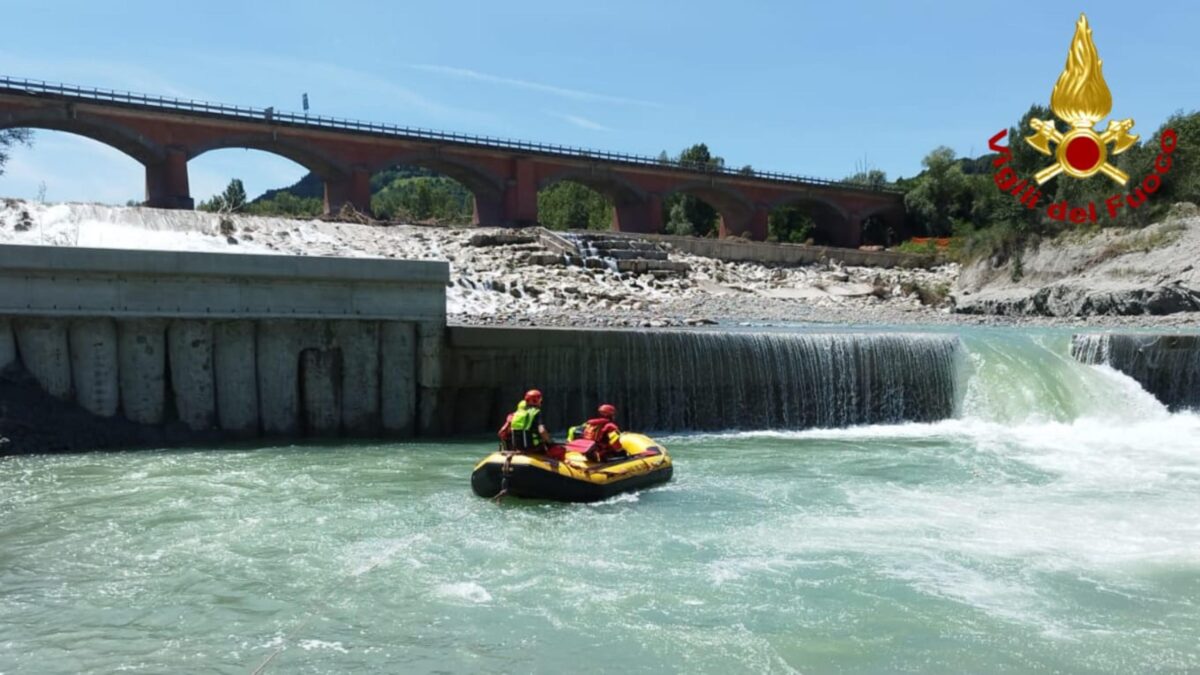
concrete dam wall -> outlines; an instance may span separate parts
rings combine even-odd
[[[17,363],[53,398],[72,401],[99,418],[121,417],[141,425],[180,424],[195,432],[215,430],[228,437],[324,435],[407,436],[430,429],[435,398],[427,393],[439,386],[448,268],[446,263],[40,247],[0,246],[0,371]]]
[[[1128,375],[1171,410],[1200,409],[1200,335],[1161,335],[1104,333],[1074,335],[1071,348],[1072,356],[1083,363],[1107,365]]]
[[[445,288],[450,274],[446,263],[18,246],[0,246],[0,371],[19,372],[51,403],[69,402],[96,418],[144,428],[179,429],[205,439],[324,436],[391,437],[465,435],[492,432],[529,387],[545,391],[547,422],[558,431],[585,418],[603,400],[618,405],[625,427],[649,430],[696,430],[829,427],[884,422],[937,420],[955,414],[960,344],[955,336],[887,334],[762,334],[677,331],[633,332],[446,327]],[[71,425],[53,413],[16,425]],[[122,447],[121,441],[89,444],[86,439],[52,448]],[[0,377],[0,403],[10,409],[14,395]],[[0,409],[0,436],[14,433]]]
[[[546,423],[558,431],[587,418],[601,401],[616,404],[625,428],[655,430],[793,429],[907,421],[931,421],[953,416],[958,402],[958,362],[963,351],[957,336],[893,334],[762,334],[689,331],[545,330],[453,327],[449,328],[438,407],[440,428],[465,434],[493,430],[529,387],[544,391]]]

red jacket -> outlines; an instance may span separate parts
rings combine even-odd
[[[506,448],[510,447],[512,432],[511,426],[514,413],[509,413],[507,416],[505,421],[502,426],[498,431],[498,436]]]
[[[616,424],[607,418],[600,417],[587,420],[583,427],[582,438],[597,442],[597,454],[600,459],[622,452],[619,438],[620,430]]]

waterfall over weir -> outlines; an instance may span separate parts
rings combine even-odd
[[[954,416],[958,399],[958,363],[962,349],[957,336],[918,334],[834,334],[584,331],[451,328],[449,356],[439,409],[454,416],[441,420],[448,433],[471,433],[494,429],[529,387],[544,391],[546,422],[555,432],[584,419],[603,401],[617,405],[624,428],[655,430],[795,429],[909,421],[932,421]]]
[[[1083,334],[1074,336],[1071,347],[1072,356],[1083,363],[1108,365],[1134,379],[1147,391],[1172,410],[1200,408],[1200,335],[1150,335],[1106,333],[1102,334]]]

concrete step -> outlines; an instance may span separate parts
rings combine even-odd
[[[581,247],[590,247],[602,250],[628,250],[651,251],[661,250],[660,246],[654,243],[638,240],[589,239],[580,242]]]
[[[691,270],[687,263],[670,261],[648,260],[617,260],[617,271],[641,274],[657,271],[685,274]]]
[[[611,251],[598,252],[599,257],[610,258],[620,260],[634,260],[638,259],[651,260],[668,260],[668,254],[663,251],[646,251],[624,250],[615,250]]]
[[[542,230],[540,236],[542,244],[559,253],[532,254],[529,259],[531,263],[544,265],[579,264],[592,268],[616,267],[618,271],[640,273],[655,271],[660,274],[675,274],[686,272],[689,268],[685,263],[674,263],[668,260],[669,253],[656,243],[645,240],[611,237],[602,234],[572,233],[565,236],[548,230]]]

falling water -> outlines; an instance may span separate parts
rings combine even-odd
[[[1173,410],[1200,407],[1200,335],[1159,335],[1113,334],[1082,334],[1074,337],[1071,347],[1072,356],[1084,363],[1108,365],[1130,376],[1146,390]]]
[[[962,351],[957,336],[922,334],[753,334],[671,331],[641,333],[612,331],[587,335],[569,344],[522,347],[498,391],[509,397],[535,385],[546,393],[548,421],[553,424],[572,424],[604,401],[616,404],[627,427],[660,430],[795,429],[909,421],[933,421],[954,416],[958,399],[958,364]]]

